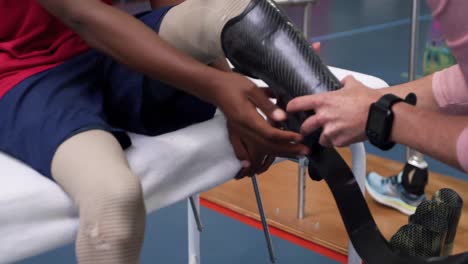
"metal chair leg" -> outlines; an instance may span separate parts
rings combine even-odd
[[[299,169],[298,180],[298,219],[302,219],[304,218],[305,206],[305,201],[306,181],[306,172],[308,160],[307,158],[299,158],[298,165]]]
[[[194,218],[194,219],[196,222],[197,228],[199,232],[201,232],[203,231],[203,227],[199,211],[199,198],[197,194],[197,202],[195,202],[195,200],[194,196],[192,196],[189,198],[192,211]]]
[[[191,197],[187,203],[188,215],[188,264],[200,264],[200,229],[198,226],[199,224],[196,219],[200,219],[199,214],[199,195],[194,195],[196,196]]]
[[[255,194],[259,212],[261,219],[262,224],[265,237],[267,245],[271,263],[276,263],[276,257],[274,251],[270,234],[269,229],[263,207],[260,193],[256,177],[254,174],[251,178]]]
[[[304,7],[303,24],[303,31],[304,35],[309,42],[309,22],[310,14],[312,6],[315,3],[310,2],[308,3],[306,3]]]
[[[421,7],[421,0],[413,0],[412,3],[411,29],[410,49],[409,74],[409,81],[412,81],[416,80],[417,60],[418,42],[419,24],[419,15]],[[406,151],[406,155],[407,163],[422,169],[427,168],[428,165],[424,159],[424,155],[416,150],[407,147]]]

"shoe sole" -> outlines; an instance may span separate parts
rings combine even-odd
[[[376,192],[368,185],[367,181],[366,179],[365,185],[368,192],[374,200],[375,200],[379,203],[395,209],[406,215],[411,215],[415,213],[416,207],[414,206],[409,205],[396,198],[395,198],[384,196]]]

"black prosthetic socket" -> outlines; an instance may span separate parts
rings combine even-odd
[[[405,190],[411,194],[420,195],[424,195],[425,188],[428,182],[428,169],[426,168],[421,169],[408,163],[406,163],[403,169],[402,176],[402,184]]]
[[[221,38],[223,49],[227,57],[239,72],[258,77],[267,83],[281,103],[280,107],[284,108],[289,101],[295,97],[332,91],[341,88],[341,84],[312,50],[302,34],[293,27],[292,23],[271,0],[253,0],[242,14],[230,20],[224,27]],[[313,153],[309,155],[309,173],[316,179],[324,178],[333,194],[348,234],[356,250],[365,263],[372,264],[448,263],[452,264],[468,263],[468,255],[460,255],[441,259],[437,258],[425,259],[413,256],[393,250],[379,231],[351,170],[335,149],[321,147],[318,143],[319,131],[307,137],[303,143],[311,148]],[[288,115],[288,119],[285,125],[287,129],[298,132],[304,120],[314,113],[301,112]]]

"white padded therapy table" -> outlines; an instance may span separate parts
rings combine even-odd
[[[147,210],[150,213],[221,184],[233,178],[240,168],[240,163],[236,158],[229,142],[224,117],[218,113],[213,119],[170,133],[154,137],[131,134],[133,145],[125,152],[132,170],[141,178]],[[0,187],[0,263],[10,263],[45,252],[74,241],[78,226],[78,218],[77,209],[69,198],[56,184],[10,156],[0,153],[1,182]],[[376,77],[331,67],[332,72],[340,79],[349,74],[373,88],[387,87],[385,82]],[[265,85],[261,82],[256,82],[261,86]]]

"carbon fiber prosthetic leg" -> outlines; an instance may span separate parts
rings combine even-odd
[[[239,71],[251,76],[258,77],[267,83],[278,98],[283,108],[292,99],[299,96],[333,91],[341,88],[341,84],[311,49],[308,42],[304,39],[302,33],[296,30],[291,22],[271,0],[252,0],[241,14],[227,21],[222,31],[221,42],[225,55]],[[368,264],[439,263],[468,263],[468,254],[446,257],[426,258],[417,256],[391,247],[378,230],[373,218],[351,170],[334,148],[322,148],[318,143],[319,131],[306,138],[304,143],[313,149],[312,153],[309,157],[309,173],[325,180],[332,191],[347,231],[353,244],[363,261]],[[298,131],[303,121],[313,113],[300,113],[289,116],[286,126],[288,130]],[[430,233],[420,235],[432,239],[440,244],[441,240]],[[434,250],[440,252],[440,246]]]
[[[326,92],[339,89],[342,85],[339,81],[322,63],[319,57],[311,51],[310,46],[301,33],[292,24],[289,20],[272,1],[264,0],[253,0],[249,5],[244,13],[228,21],[223,30],[221,36],[223,49],[226,56],[237,69],[247,75],[259,78],[268,83],[277,97],[284,103],[283,107],[293,98],[305,95]],[[307,116],[305,112],[288,117],[287,128],[294,131],[299,131],[300,126]]]

